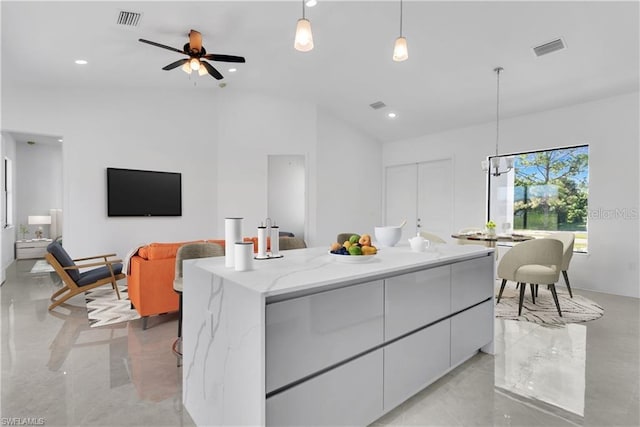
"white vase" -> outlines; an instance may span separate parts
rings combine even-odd
[[[486,235],[492,237],[494,237],[496,234],[495,228],[487,228],[486,231]]]

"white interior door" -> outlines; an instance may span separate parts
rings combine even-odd
[[[415,235],[417,229],[416,217],[417,219],[417,169],[416,164],[408,164],[410,165],[391,166],[386,168],[385,175],[385,223],[382,225],[399,225],[403,220],[407,220],[407,224],[404,228],[401,242]]]
[[[448,241],[452,233],[453,201],[453,187],[452,164],[451,158],[421,163],[417,164],[417,225],[420,230],[427,231],[437,235]]]

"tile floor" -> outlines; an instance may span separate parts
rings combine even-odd
[[[49,296],[58,286],[50,274],[30,274],[34,261],[19,260],[9,267],[6,281],[0,289],[1,366],[0,397],[0,423],[5,424],[12,418],[39,418],[48,426],[192,426],[193,422],[181,404],[181,372],[170,349],[176,333],[176,314],[151,318],[148,330],[142,331],[140,320],[108,327],[89,328],[83,297],[75,297],[63,308],[51,312],[47,310]],[[548,328],[526,322],[496,321],[496,356],[478,354],[373,424],[377,426],[576,426],[640,426],[639,358],[640,302],[636,299],[575,290],[605,307],[605,316],[595,321],[558,328]]]

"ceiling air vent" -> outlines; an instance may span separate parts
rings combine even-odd
[[[564,41],[560,38],[540,45],[533,48],[534,53],[539,57],[553,52],[561,50],[566,48]]]
[[[378,101],[371,104],[370,103],[370,107],[376,110],[386,107],[386,105],[385,103],[381,101]]]
[[[142,14],[137,12],[125,11],[120,11],[118,16],[117,23],[119,25],[127,26],[132,27],[136,27],[139,23]]]

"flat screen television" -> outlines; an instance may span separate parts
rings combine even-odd
[[[181,173],[111,168],[107,168],[107,204],[109,217],[136,216],[181,216],[182,212],[181,179]]]

